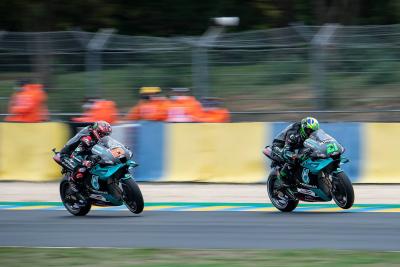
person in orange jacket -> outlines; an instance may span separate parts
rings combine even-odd
[[[114,101],[104,99],[96,98],[89,98],[83,106],[84,112],[81,117],[77,117],[70,119],[74,122],[89,123],[97,121],[105,121],[111,124],[115,123],[118,118],[118,110]]]
[[[12,96],[10,100],[8,112],[10,115],[5,118],[5,121],[12,122],[24,122],[28,123],[48,121],[48,110],[46,104],[47,99],[47,95],[43,88],[43,84],[29,83],[25,81],[20,81],[16,87],[16,92]]]
[[[222,106],[222,99],[213,97],[206,97],[208,98],[204,98],[201,100],[203,107],[203,111],[202,115],[200,119],[201,122],[216,123],[220,123],[229,122],[230,120],[230,115],[229,110],[223,107]]]
[[[188,88],[171,88],[170,100],[168,104],[167,116],[166,121],[169,122],[200,122],[203,110],[200,102],[193,96],[189,95],[190,92]]]
[[[168,104],[168,100],[164,97],[160,95],[161,91],[161,87],[141,87],[139,92],[141,100],[139,102],[136,106],[132,107],[124,119],[127,120],[136,120],[159,121],[164,121],[167,116],[167,111],[166,109]]]

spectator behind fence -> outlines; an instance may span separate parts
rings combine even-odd
[[[159,121],[164,121],[167,116],[167,105],[168,101],[165,97],[160,95],[161,91],[161,87],[141,87],[139,92],[140,94],[140,100],[138,104],[132,108],[126,116],[124,120],[138,120]]]
[[[166,122],[200,122],[202,114],[202,107],[199,101],[197,101],[195,97],[190,95],[190,90],[187,88],[172,88],[168,104],[167,117]]]
[[[111,124],[115,123],[118,118],[118,110],[114,101],[110,100],[103,99],[97,98],[88,98],[83,105],[83,114],[81,117],[77,117],[70,119],[74,122],[87,123],[98,121],[106,121]]]
[[[10,100],[8,112],[10,115],[5,118],[5,121],[12,122],[25,122],[27,123],[48,121],[48,110],[46,104],[47,99],[47,95],[43,88],[43,84],[30,83],[26,81],[20,81],[15,88],[16,92],[12,96]]]
[[[213,97],[206,97],[201,99],[201,102],[203,107],[203,111],[199,121],[201,122],[216,123],[225,122],[229,122],[230,120],[230,115],[229,110],[225,108],[222,106],[223,102],[222,99]]]

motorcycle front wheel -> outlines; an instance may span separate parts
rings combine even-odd
[[[354,190],[351,182],[347,175],[343,172],[339,172],[333,181],[332,195],[335,202],[339,207],[343,209],[347,209],[351,208],[354,202]]]
[[[289,197],[282,192],[278,190],[279,186],[279,180],[276,175],[272,174],[269,175],[267,182],[267,187],[268,195],[270,199],[272,204],[279,210],[283,212],[290,212],[294,210],[297,206],[299,202],[299,200],[290,199]]]
[[[91,204],[90,201],[81,199],[77,195],[73,193],[71,189],[70,184],[67,177],[64,177],[60,184],[60,196],[64,206],[70,213],[76,216],[85,216],[89,212],[91,208]],[[79,201],[80,200],[84,203],[80,203]]]
[[[144,208],[144,202],[142,194],[140,189],[136,182],[132,179],[128,179],[126,180],[121,180],[121,183],[123,191],[123,199],[126,206],[132,213],[138,214],[142,212]]]

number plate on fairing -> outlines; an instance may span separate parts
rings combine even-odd
[[[112,154],[114,158],[119,158],[125,155],[125,151],[121,148],[119,147],[117,148],[113,148],[111,151]]]

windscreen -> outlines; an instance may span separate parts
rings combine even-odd
[[[344,152],[344,148],[332,137],[326,133],[321,129],[318,130],[312,133],[308,139],[304,141],[304,146],[312,149],[312,156],[315,157],[325,158],[326,157],[335,155],[340,154]]]
[[[316,141],[324,143],[331,142],[337,141],[336,140],[321,129],[319,129],[311,134],[309,138],[314,139]]]
[[[122,144],[116,140],[110,137],[103,137],[100,142],[92,148],[92,152],[97,155],[101,156],[103,163],[112,163],[119,160],[119,159],[124,157],[128,159],[130,159],[133,153],[129,150]]]
[[[106,147],[110,149],[119,148],[124,148],[124,144],[123,146],[121,143],[114,139],[108,136],[106,137],[104,137],[101,139],[101,143]]]

